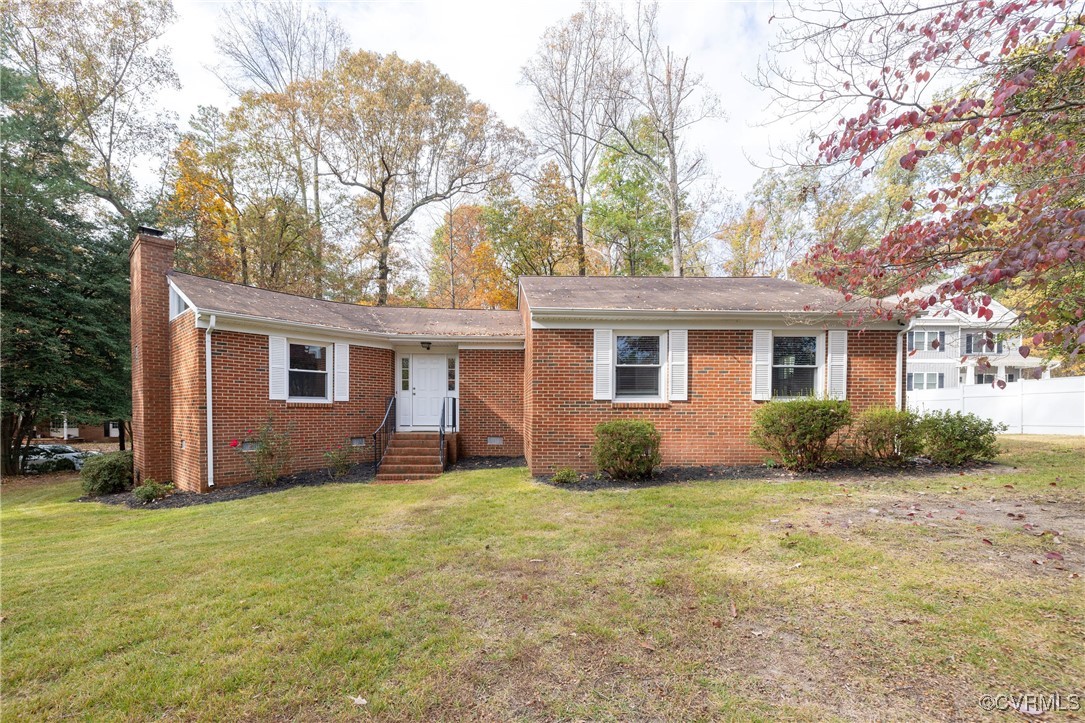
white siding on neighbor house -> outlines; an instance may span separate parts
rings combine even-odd
[[[912,332],[941,332],[945,334],[945,349],[918,351],[912,352],[907,350],[909,361],[934,360],[942,360],[951,359],[955,361],[959,356],[958,352],[959,346],[959,336],[957,326],[918,326],[909,330],[909,335],[906,339],[906,344]]]
[[[959,386],[959,366],[955,363],[945,363],[922,362],[914,363],[910,360],[905,371],[909,374],[928,373],[939,373],[944,375],[945,388],[951,388]]]
[[[951,389],[912,391],[907,393],[908,407],[919,413],[937,410],[970,413],[1008,426],[1007,432],[1015,434],[1045,434],[1085,436],[1085,376],[1031,380],[1009,383],[1003,389],[990,385],[968,385]]]

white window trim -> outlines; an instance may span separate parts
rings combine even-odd
[[[935,372],[908,372],[908,376],[912,379],[909,391],[922,391],[944,389],[945,377],[945,372]],[[924,387],[920,388],[915,386],[915,380],[922,375]],[[938,379],[939,375],[943,375],[943,387],[938,387]],[[932,387],[928,382],[933,375],[934,383]]]
[[[334,370],[334,343],[292,338],[287,338],[286,370],[288,395],[286,401],[290,403],[311,404],[324,404],[332,402]],[[325,377],[325,395],[321,397],[299,397],[289,396],[290,380],[291,371],[318,373],[323,373]],[[326,369],[322,371],[316,370],[295,370],[290,365],[290,345],[317,346],[323,348],[326,362]]]
[[[912,332],[912,347],[909,351],[928,353],[943,354],[947,353],[946,347],[949,342],[942,342],[943,335],[948,336],[944,330],[914,329]],[[939,341],[939,348],[934,348],[930,346],[932,334],[935,341]],[[921,349],[916,343],[919,335],[923,334],[923,346]]]
[[[773,347],[770,358],[769,384],[771,401],[792,401],[812,398],[817,399],[824,399],[828,397],[825,387],[826,345],[826,332],[807,332],[780,330],[772,330]],[[815,368],[814,385],[814,394],[809,396],[777,396],[773,395],[772,378],[772,370],[786,366],[774,364],[774,342],[777,337],[814,337],[816,341],[815,362],[812,368]],[[811,368],[810,365],[787,365],[799,368]]]
[[[668,382],[669,378],[668,345],[668,331],[652,330],[614,330],[612,335],[613,341],[612,377],[611,384],[611,403],[616,404],[661,403],[669,400]],[[617,390],[617,370],[619,366],[654,366],[652,365],[618,365],[618,340],[618,336],[653,336],[659,338],[659,363],[658,368],[659,378],[659,395],[619,396]]]

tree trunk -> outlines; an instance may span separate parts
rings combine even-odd
[[[378,289],[377,306],[386,306],[388,302],[389,255],[390,255],[391,234],[384,236],[381,240],[378,261]]]
[[[13,475],[21,474],[21,460],[22,450],[29,438],[33,427],[32,421],[37,415],[9,412],[2,415],[0,419],[0,443],[2,447],[0,451],[0,475],[7,477]]]
[[[319,167],[319,155],[313,154],[313,204],[314,228],[316,235],[315,241],[316,271],[315,279],[317,296],[324,299],[324,241],[322,223],[322,213],[320,196]]]
[[[586,275],[586,252],[584,234],[584,214],[581,206],[578,210],[575,221],[577,244],[577,257],[578,273],[581,277]]]
[[[125,420],[118,420],[119,436],[119,451],[125,451],[126,449]]]
[[[673,151],[668,153],[669,169],[668,189],[671,226],[672,264],[672,277],[683,277],[682,258],[680,201],[680,191],[678,177],[677,159]]]

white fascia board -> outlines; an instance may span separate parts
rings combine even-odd
[[[187,296],[174,282],[171,278],[167,277],[168,286],[172,290],[184,301],[189,308],[198,314],[199,312],[196,306]]]
[[[666,329],[677,328],[711,330],[789,329],[797,330],[860,329],[900,331],[905,326],[901,321],[868,320],[857,326],[849,325],[856,315],[850,313],[842,317],[821,312],[755,312],[600,310],[531,309],[531,329],[579,329],[605,325],[609,328],[622,329]]]
[[[523,345],[522,337],[493,337],[489,336],[389,334],[370,332],[361,332],[313,324],[271,319],[211,310],[198,310],[197,315],[197,328],[207,328],[207,316],[213,314],[217,316],[216,330],[258,334],[274,334],[332,342],[349,343],[377,348],[392,348],[397,344],[416,344],[426,341],[435,344],[486,343],[490,342],[504,344],[517,343]]]

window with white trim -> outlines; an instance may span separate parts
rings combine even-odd
[[[615,399],[661,399],[663,387],[662,382],[662,346],[661,335],[615,335],[616,350],[615,359]]]
[[[1002,354],[1004,349],[1002,339],[995,339],[993,335],[989,337],[985,332],[973,332],[965,334],[965,354],[976,354],[989,353]]]
[[[1005,367],[1005,381],[1009,383],[1017,382],[1021,377],[1021,368],[1017,367]]]
[[[985,384],[990,385],[995,383],[998,375],[993,371],[983,373],[977,372],[975,376],[975,385]]]
[[[313,344],[289,343],[288,381],[289,399],[312,399],[327,400],[329,396],[330,379],[328,366],[329,346]]]
[[[907,373],[907,390],[942,389],[945,385],[945,377],[944,373],[933,372]]]
[[[908,351],[914,351],[941,352],[946,352],[945,337],[945,331],[938,331],[929,330],[927,331],[913,331],[908,333]]]
[[[772,373],[772,398],[793,398],[813,396],[816,392],[818,359],[818,336],[791,336],[773,335]]]

